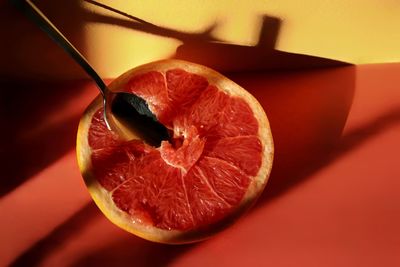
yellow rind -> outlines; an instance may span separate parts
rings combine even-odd
[[[158,71],[164,73],[169,69],[180,68],[192,73],[195,73],[207,78],[209,83],[216,86],[220,89],[233,96],[237,96],[243,98],[250,106],[259,123],[259,135],[263,149],[263,159],[259,172],[253,179],[242,201],[235,211],[220,222],[203,229],[188,231],[165,230],[144,224],[119,209],[114,203],[111,197],[111,193],[104,189],[91,175],[91,163],[90,156],[91,152],[88,142],[88,132],[93,114],[102,106],[101,98],[97,97],[88,107],[81,119],[78,129],[77,140],[77,158],[79,167],[90,194],[96,204],[109,220],[123,229],[138,236],[151,241],[162,243],[174,244],[194,242],[204,239],[220,231],[237,219],[240,215],[252,205],[262,192],[268,180],[272,168],[273,156],[274,151],[271,131],[267,117],[263,109],[257,100],[249,93],[237,84],[220,74],[209,68],[196,64],[180,60],[163,60],[140,66],[126,72],[112,82],[108,87],[115,92],[124,87],[131,77],[150,71]]]

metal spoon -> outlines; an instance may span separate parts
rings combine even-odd
[[[67,39],[41,11],[31,0],[11,0],[17,7],[29,17],[55,42],[69,54],[86,72],[95,82],[103,97],[104,115],[104,120],[109,130],[113,131],[119,135],[124,139],[128,139],[132,136],[138,136],[152,145],[158,146],[162,140],[169,139],[168,131],[162,124],[158,122],[154,115],[149,109],[145,100],[132,93],[120,92],[114,92],[109,89],[101,78],[84,57]]]

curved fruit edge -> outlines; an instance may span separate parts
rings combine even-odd
[[[78,164],[87,187],[95,203],[107,218],[112,222],[123,229],[138,236],[148,240],[161,243],[176,244],[195,242],[202,240],[225,228],[234,222],[252,204],[254,204],[254,199],[260,196],[268,180],[271,171],[273,158],[273,147],[272,136],[267,117],[264,110],[256,99],[244,89],[229,79],[209,68],[199,65],[180,60],[164,60],[150,63],[131,69],[114,80],[109,86],[111,90],[116,91],[124,86],[129,80],[135,72],[134,76],[153,70],[164,72],[168,69],[175,68],[183,68],[184,70],[204,76],[204,70],[207,70],[208,79],[209,83],[215,85],[229,94],[236,96],[243,97],[252,109],[260,124],[258,133],[263,146],[263,158],[259,173],[254,178],[242,201],[234,213],[231,214],[218,223],[211,225],[206,228],[184,232],[175,230],[164,230],[151,226],[146,226],[138,222],[133,221],[128,215],[117,207],[112,200],[111,193],[104,189],[94,178],[90,172],[91,167],[90,156],[91,152],[87,138],[92,116],[101,105],[101,99],[99,95],[88,107],[81,119],[79,124],[77,138],[77,156]],[[260,193],[255,196],[254,192]]]

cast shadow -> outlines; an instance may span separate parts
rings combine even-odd
[[[270,77],[260,82],[255,81],[255,74],[238,77],[233,77],[240,83],[248,85],[251,92],[258,96],[268,96],[268,100],[261,103],[266,109],[274,132],[275,144],[277,150],[274,167],[270,183],[260,200],[251,212],[259,212],[260,205],[267,203],[294,186],[296,186],[325,166],[333,162],[393,125],[400,122],[400,107],[389,111],[371,120],[343,136],[341,134],[351,105],[354,92],[355,71],[354,67],[347,67],[327,70],[311,71],[300,74],[290,73],[276,77]],[[172,263],[183,254],[202,244],[175,246],[156,244],[126,234],[123,238],[100,249],[90,252],[77,260],[72,266],[97,266],[101,265],[124,266],[131,266],[134,262],[136,266],[166,266]],[[301,93],[305,98],[297,99],[300,95],[288,96],[293,84],[299,84]],[[50,236],[44,242],[49,249],[54,237]],[[67,223],[62,226],[67,232],[72,226]],[[37,248],[31,249],[31,256],[37,255]],[[287,82],[283,81],[286,77],[290,78]],[[29,258],[25,258],[27,263]]]
[[[0,43],[0,80],[17,81],[23,80],[30,81],[68,80],[87,77],[80,67],[56,44],[30,20],[19,11],[9,0],[6,0],[1,3],[0,14],[0,36],[4,37]],[[83,21],[84,13],[81,6],[82,1],[78,0],[62,0],[58,1],[46,0],[36,0],[35,3],[39,8],[81,52],[86,52],[86,45],[84,36]],[[65,14],[73,14],[73,20],[70,15]]]
[[[262,25],[260,31],[259,40],[256,46],[245,46],[220,42],[215,40],[203,40],[203,42],[188,40],[178,47],[175,58],[182,59],[213,67],[224,72],[240,72],[263,71],[302,70],[306,69],[345,66],[350,64],[341,61],[309,55],[305,55],[280,51],[275,49],[277,40],[282,23],[280,19],[265,15],[262,18]]]
[[[64,105],[81,95],[82,90],[88,83],[87,81],[56,83],[9,81],[11,82],[0,82],[1,114],[4,129],[1,133],[2,147],[0,151],[0,160],[2,164],[2,176],[0,180],[0,197],[6,194],[65,154],[75,146],[76,130],[80,119],[80,115],[63,116],[53,122],[48,118],[60,116]],[[82,104],[77,104],[77,109],[83,109]]]
[[[98,215],[97,208],[93,202],[90,202],[61,225],[57,227],[52,231],[49,234],[45,239],[40,240],[36,243],[29,249],[9,265],[12,266],[38,266],[43,259],[48,253],[53,251],[63,246],[63,241],[69,238],[75,234],[77,229],[83,225],[87,224],[93,221],[96,217]]]
[[[269,120],[274,141],[274,160],[273,167],[267,187],[260,200],[262,201],[269,200],[283,193],[288,189],[298,184],[325,165],[342,140],[342,133],[352,104],[355,88],[355,67],[350,65],[345,67],[327,68],[323,69],[269,74],[261,73],[248,73],[231,75],[231,78],[244,87],[257,98],[265,110]]]
[[[282,23],[280,19],[266,15],[262,16],[262,23],[258,43],[254,46],[248,46],[226,43],[213,36],[213,32],[218,26],[218,22],[213,23],[200,32],[184,32],[165,27],[161,27],[129,14],[93,0],[84,0],[84,1],[110,13],[118,16],[110,16],[99,12],[86,10],[86,21],[115,25],[139,31],[175,39],[179,40],[183,43],[177,49],[173,58],[185,60],[205,65],[213,68],[219,71],[228,72],[271,70],[285,70],[304,69],[350,65],[348,63],[336,60],[313,56],[280,51],[275,49],[277,39]]]
[[[270,182],[260,201],[252,211],[257,213],[257,207],[283,193],[291,187],[299,184],[323,166],[359,144],[359,140],[345,150],[340,150],[340,137],[351,105],[354,92],[355,70],[353,66],[296,72],[277,73],[266,75],[262,73],[235,74],[230,77],[243,86],[257,97],[265,109],[269,118],[274,137],[276,154]],[[130,266],[133,262],[137,266],[164,266],[172,262],[181,255],[201,244],[174,246],[158,244],[146,241],[127,233],[119,239],[99,249],[89,252],[75,262],[73,266],[97,266],[101,265],[124,266]],[[39,263],[64,243],[74,238],[74,230],[89,224],[91,220],[101,215],[93,204],[89,204],[86,208],[75,215],[24,253],[14,262],[13,266],[23,266],[27,263]],[[374,122],[366,127],[385,127],[386,123],[381,124]],[[369,135],[358,136],[360,140],[367,139]]]
[[[74,147],[76,131],[79,120],[78,115],[66,116],[64,120],[51,123],[48,118],[57,116],[65,104],[81,96],[83,87],[90,82],[76,81],[71,81],[72,77],[85,77],[85,74],[80,67],[37,26],[27,18],[8,1],[3,1],[0,7],[0,36],[7,36],[0,43],[0,118],[2,122],[1,141],[0,157],[2,173],[0,181],[0,197],[9,192],[56,160]],[[82,51],[86,50],[83,36],[81,0],[64,1],[41,0],[34,3],[47,15],[72,43]],[[74,20],[64,14],[74,14]]]
[[[326,160],[327,155],[332,154],[339,141],[351,104],[354,91],[355,67],[351,66],[296,72],[288,72],[269,74],[264,70],[281,69],[293,69],[345,65],[345,63],[325,59],[282,52],[273,49],[280,23],[277,19],[265,16],[260,43],[254,47],[248,47],[219,43],[211,35],[214,24],[200,34],[184,33],[142,22],[113,18],[93,13],[87,19],[98,22],[115,24],[163,36],[173,37],[183,41],[183,45],[178,48],[175,57],[213,66],[221,70],[230,67],[227,63],[258,72],[231,75],[232,79],[242,85],[258,98],[265,109],[270,120],[275,142],[275,161],[270,183],[261,200],[266,201],[272,197],[282,193],[289,188],[299,183],[332,159]],[[97,266],[101,265],[126,266],[134,263],[140,266],[154,266],[168,264],[180,255],[196,245],[172,246],[151,243],[127,234],[117,243],[109,244],[104,248],[87,255],[76,262],[75,266]],[[29,249],[14,262],[14,266],[22,266],[38,264],[55,249],[55,245],[61,246],[64,241],[73,237],[74,230],[88,223],[99,214],[93,204],[90,205],[79,212]],[[216,61],[212,61],[217,56],[225,62],[221,65]],[[67,142],[66,147],[73,147]],[[273,32],[270,37],[267,32]],[[339,157],[341,152],[334,156]]]
[[[175,246],[154,243],[139,238],[127,233],[123,237],[113,244],[106,244],[103,249],[80,259],[71,265],[74,266],[130,266],[134,263],[135,266],[163,266],[180,254],[189,249],[195,245]],[[25,266],[39,266],[43,260],[54,251],[60,250],[65,244],[65,240],[72,238],[81,227],[90,224],[103,215],[98,212],[98,209],[92,201],[84,207],[61,225],[56,228],[45,238],[39,241],[9,265],[14,267]]]
[[[168,245],[152,243],[127,236],[125,238],[109,245],[102,249],[92,254],[86,255],[86,257],[80,259],[71,266],[75,267],[88,266],[98,266],[102,264],[105,266],[124,267],[133,265],[145,267],[166,266],[171,263],[172,263],[175,258],[196,246],[196,244],[180,245],[179,246],[173,245]]]

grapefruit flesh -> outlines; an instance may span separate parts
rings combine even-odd
[[[170,243],[190,242],[204,238],[229,224],[249,207],[263,190],[272,166],[272,140],[266,116],[256,100],[243,89],[226,78],[205,67],[185,62],[172,60],[153,63],[133,70],[123,75],[109,86],[114,90],[132,92],[145,99],[150,109],[161,123],[171,130],[171,140],[162,142],[160,147],[154,147],[139,139],[127,141],[121,139],[106,128],[103,117],[100,101],[94,101],[82,118],[78,136],[78,159],[85,180],[93,197],[100,208],[113,222],[125,229],[147,239]]]

